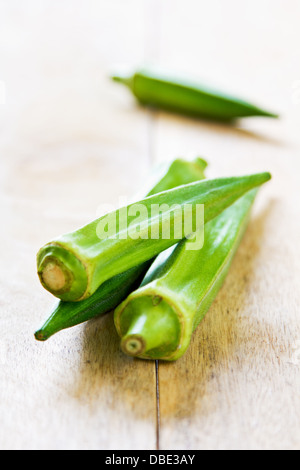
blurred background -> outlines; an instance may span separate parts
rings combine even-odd
[[[163,449],[212,448],[297,448],[299,444],[299,362],[297,345],[300,337],[298,313],[299,269],[295,266],[299,255],[299,209],[300,89],[299,30],[300,2],[296,0],[211,1],[195,0],[0,0],[0,208],[1,212],[0,323],[1,338],[0,397],[0,448],[44,449],[49,448]],[[228,176],[269,170],[273,176],[272,183],[263,189],[255,211],[258,221],[250,231],[229,281],[235,297],[234,301],[223,292],[211,315],[218,315],[229,339],[219,347],[213,323],[207,320],[200,340],[195,339],[188,355],[173,367],[161,365],[158,375],[154,365],[125,358],[120,354],[111,319],[104,319],[62,333],[46,344],[34,343],[33,332],[45,318],[53,299],[39,286],[36,274],[35,255],[40,246],[60,234],[74,229],[95,217],[100,204],[111,204],[140,190],[152,167],[163,160],[202,155],[209,163],[208,176]],[[110,81],[109,74],[119,67],[152,64],[199,78],[204,83],[232,93],[280,114],[279,121],[258,118],[244,119],[232,127],[140,108],[128,90]],[[210,338],[207,365],[203,365],[201,338]],[[160,388],[160,423],[157,417],[157,382]]]

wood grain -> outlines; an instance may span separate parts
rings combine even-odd
[[[300,7],[299,1],[264,0],[247,2],[213,0],[205,3],[194,0],[111,0],[107,2],[99,0],[53,2],[49,0],[0,0],[0,81],[5,83],[6,101],[0,107],[0,204],[1,210],[0,265],[0,449],[156,449],[241,449],[300,449],[300,410],[299,233],[300,74],[298,22]],[[156,372],[154,363],[130,359],[121,354],[111,314],[60,333],[45,343],[36,342],[32,334],[46,317],[54,299],[41,288],[36,275],[35,256],[40,246],[56,235],[73,229],[94,218],[106,204],[117,204],[140,189],[151,165],[173,157],[201,155],[209,161],[208,176],[216,176],[270,171],[274,177],[259,194],[248,229],[223,287],[203,322],[197,329],[187,354],[175,364],[158,364],[160,424],[157,429]],[[205,81],[245,97],[281,114],[281,120],[250,119],[229,127],[141,109],[127,91],[109,81],[108,73],[117,64],[138,64],[143,62],[157,63],[198,77]]]
[[[119,343],[111,315],[60,333],[45,343],[36,343],[33,334],[47,316],[54,300],[41,287],[37,279],[35,258],[37,250],[52,237],[73,229],[95,218],[105,204],[118,204],[121,198],[131,197],[149,171],[149,117],[144,111],[136,112],[131,97],[125,95],[109,81],[108,74],[112,64],[142,59],[144,52],[144,9],[139,1],[105,3],[70,1],[61,3],[30,1],[25,4],[19,2],[1,2],[0,27],[1,78],[6,84],[6,104],[1,106],[0,134],[1,216],[0,248],[1,252],[0,283],[1,326],[0,407],[0,449],[131,449],[156,447],[156,390],[155,365],[131,360],[120,353]],[[128,9],[135,12],[129,33],[123,19]],[[121,37],[126,38],[126,43],[120,48]]]
[[[196,2],[181,3],[165,2],[161,25],[160,62],[171,67],[179,63],[182,69],[206,78],[211,83],[223,83],[226,89],[233,90],[258,101],[268,107],[278,109],[283,116],[278,122],[256,119],[245,121],[232,128],[189,120],[160,113],[156,120],[154,152],[157,161],[169,155],[190,153],[204,155],[209,163],[208,176],[240,174],[268,170],[274,178],[259,193],[248,230],[223,287],[206,317],[194,335],[190,349],[184,357],[175,364],[160,363],[159,368],[160,408],[160,445],[163,449],[296,449],[300,447],[300,422],[299,343],[300,333],[299,310],[299,233],[299,144],[300,105],[295,98],[293,84],[300,75],[297,46],[299,35],[294,14],[300,8],[299,2],[292,2],[294,8],[285,8],[282,2],[255,2],[244,4],[232,0],[228,2],[213,1],[201,6]],[[175,33],[180,29],[188,34],[184,39]],[[172,20],[167,16],[172,4]]]

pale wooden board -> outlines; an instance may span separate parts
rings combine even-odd
[[[116,63],[143,59],[146,36],[144,29],[144,8],[140,1],[82,2],[72,0],[67,2],[27,1],[1,2],[0,25],[0,79],[6,83],[6,104],[1,106],[0,130],[1,220],[0,246],[1,254],[0,281],[1,336],[0,379],[0,449],[123,449],[156,447],[156,398],[155,365],[131,360],[120,353],[119,342],[111,316],[60,333],[45,343],[35,341],[33,333],[46,318],[53,303],[52,297],[42,289],[37,279],[35,258],[38,248],[52,238],[94,219],[104,204],[119,204],[119,198],[130,197],[140,186],[149,169],[149,118],[146,112],[136,113],[130,96],[126,96],[107,78],[111,67]],[[128,24],[123,22],[129,11],[134,12]]]
[[[208,176],[242,174],[270,170],[274,179],[259,193],[250,225],[225,284],[202,324],[198,327],[188,353],[175,364],[159,364],[160,400],[160,448],[166,449],[300,449],[300,387],[299,376],[300,354],[299,290],[300,226],[299,219],[300,121],[299,80],[300,75],[299,54],[299,29],[297,25],[300,9],[300,2],[260,1],[248,2],[228,1],[197,2],[193,1],[177,2],[165,1],[160,21],[161,35],[158,61],[170,67],[180,65],[183,70],[202,77],[210,83],[223,84],[225,89],[237,92],[281,113],[283,118],[277,122],[259,119],[244,120],[235,129],[175,117],[160,113],[154,127],[154,152],[156,161],[179,154],[201,154],[209,161]]]
[[[300,7],[299,1],[264,0],[249,2],[149,0],[73,1],[27,0],[0,0],[0,78],[6,84],[6,105],[0,105],[0,201],[1,211],[0,322],[1,326],[0,359],[0,448],[43,449],[122,449],[157,448],[155,364],[126,358],[120,351],[111,315],[60,333],[45,343],[37,343],[33,337],[34,330],[46,316],[53,299],[39,285],[35,271],[35,255],[38,248],[52,237],[88,221],[101,211],[101,203],[116,203],[138,190],[151,164],[180,155],[204,155],[209,162],[208,176],[239,174],[270,170],[274,179],[260,192],[251,223],[222,290],[196,334],[186,355],[175,364],[159,364],[160,415],[159,446],[163,449],[300,448],[299,398],[299,231],[299,167],[300,81],[298,20]],[[234,129],[139,109],[127,92],[107,80],[107,72],[116,63],[146,62],[160,63],[195,75],[281,112],[284,116],[279,122],[251,119]]]

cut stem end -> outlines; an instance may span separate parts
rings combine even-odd
[[[180,342],[181,330],[181,325],[177,314],[173,309],[169,302],[156,292],[155,295],[145,293],[145,295],[135,297],[133,292],[115,313],[115,323],[121,339],[121,348],[124,353],[130,356],[139,357],[146,359],[155,359],[171,353],[176,350]]]
[[[62,268],[58,265],[52,262],[50,262],[50,263],[46,265],[41,273],[41,277],[44,284],[48,289],[49,291],[53,291],[55,292],[63,290],[65,288],[67,281],[65,274]]]
[[[137,335],[130,335],[124,337],[121,342],[121,347],[124,353],[126,354],[134,357],[139,355],[143,353],[146,349],[146,344],[142,337]]]
[[[70,251],[54,243],[47,245],[40,250],[37,259],[37,265],[38,275],[43,286],[47,290],[55,296],[65,301],[78,301],[85,293],[87,289],[87,274],[85,268],[79,259]]]

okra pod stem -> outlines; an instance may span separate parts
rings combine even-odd
[[[189,346],[192,334],[210,307],[224,281],[248,223],[251,209],[258,190],[254,189],[247,193],[205,226],[205,240],[203,248],[198,251],[190,251],[186,249],[190,241],[186,240],[181,241],[175,248],[171,248],[157,257],[145,277],[140,287],[129,295],[115,311],[114,318],[116,328],[121,338],[121,347],[127,355],[148,359],[160,359],[170,361],[180,358],[185,352]]]
[[[86,299],[79,302],[70,302],[59,300],[55,305],[46,321],[35,333],[36,340],[44,341],[48,339],[56,333],[64,329],[69,328],[104,314],[112,310],[124,300],[134,289],[138,287],[151,264],[152,260],[143,264],[132,268],[108,280],[101,286],[96,291],[93,295]],[[171,189],[184,184],[204,179],[204,171],[207,165],[206,161],[200,158],[192,160],[186,160],[179,158],[169,163],[165,163],[156,168],[151,174],[151,176],[145,184],[149,187],[148,196],[166,190]]]
[[[184,77],[178,77],[172,76],[164,71],[158,71],[149,68],[138,70],[131,74],[116,74],[112,76],[112,79],[127,86],[140,103],[147,106],[187,115],[215,120],[230,121],[240,118],[254,116],[259,116],[275,118],[279,116],[269,111],[264,110],[253,104],[241,99],[222,92],[216,91]]]
[[[83,300],[89,297],[107,280],[133,267],[141,264],[151,259],[186,236],[183,226],[180,235],[175,229],[185,207],[190,207],[188,221],[196,221],[199,204],[204,206],[204,224],[218,215],[249,190],[259,186],[270,179],[270,174],[266,172],[257,174],[235,177],[211,179],[188,184],[150,196],[138,202],[112,212],[98,219],[74,232],[64,235],[42,247],[37,256],[38,273],[42,284],[47,290],[60,299],[68,301],[76,301]],[[111,220],[114,227],[112,231],[103,237],[104,228]],[[161,236],[166,220],[169,225],[169,236],[165,237]],[[125,213],[127,219],[126,225],[121,227],[122,217]],[[153,214],[152,207],[161,209]],[[141,211],[140,216],[136,216],[137,208]],[[101,229],[99,236],[99,225]]]

